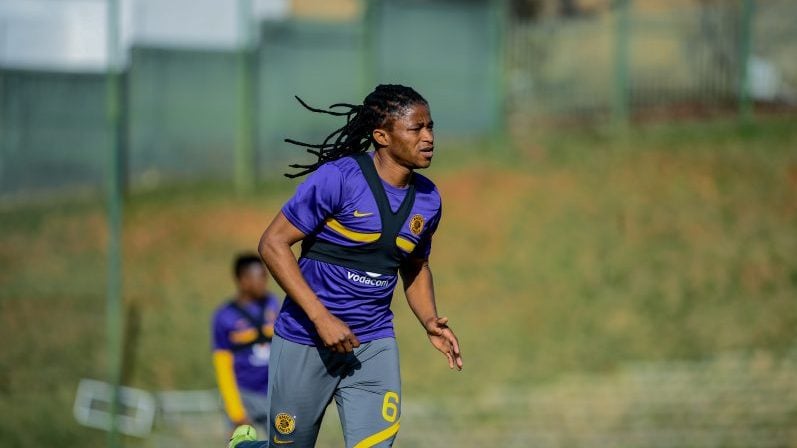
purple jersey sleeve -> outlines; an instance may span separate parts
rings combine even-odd
[[[308,236],[312,233],[338,208],[341,201],[343,185],[343,177],[340,169],[330,162],[320,167],[298,186],[294,196],[282,207],[282,212],[291,223]]]
[[[217,312],[213,319],[212,327],[212,346],[213,350],[232,350],[228,335],[229,329],[225,324],[223,318],[223,313]]]
[[[431,253],[432,241],[433,236],[436,231],[440,221],[443,210],[439,210],[437,214],[430,221],[428,230],[425,233],[412,253],[412,256],[423,259],[428,259]]]

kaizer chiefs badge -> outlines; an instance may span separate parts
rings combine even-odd
[[[423,229],[424,223],[424,219],[422,215],[416,213],[411,219],[409,223],[409,227],[411,232],[415,235],[420,235]]]
[[[290,415],[286,413],[278,413],[275,418],[275,428],[280,434],[287,435],[292,433],[295,429],[295,422],[294,418]]]

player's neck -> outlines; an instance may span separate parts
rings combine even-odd
[[[245,304],[254,301],[256,298],[245,293],[241,291],[238,291],[235,297],[235,301],[240,304]]]
[[[399,164],[389,156],[377,150],[374,155],[374,164],[377,172],[380,178],[392,186],[399,188],[404,188],[409,184],[413,170]]]

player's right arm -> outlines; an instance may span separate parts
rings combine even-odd
[[[246,414],[237,384],[233,368],[234,361],[232,352],[225,350],[214,350],[213,355],[213,363],[217,381],[225,411],[228,417],[235,425],[250,424]]]
[[[354,348],[360,345],[356,337],[347,325],[329,312],[310,287],[302,275],[296,259],[290,247],[305,238],[306,234],[293,225],[281,211],[266,229],[261,237],[258,248],[260,255],[274,278],[291,299],[301,307],[315,326],[321,339],[325,346],[339,353],[351,352]]]
[[[214,317],[212,324],[212,340],[213,350],[212,359],[217,382],[227,416],[235,425],[250,424],[243,404],[234,371],[234,356],[229,338],[230,329],[217,313]]]

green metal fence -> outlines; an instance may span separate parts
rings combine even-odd
[[[415,86],[429,99],[436,124],[441,130],[468,134],[477,133],[486,134],[500,126],[502,99],[500,92],[503,74],[503,63],[500,50],[501,40],[500,20],[501,2],[467,1],[444,1],[432,2],[414,0],[399,2],[381,1],[372,6],[373,27],[380,30],[373,35],[372,52],[377,81],[382,82],[398,82]]]
[[[797,3],[788,0],[697,2],[690,8],[650,14],[638,8],[634,0],[615,0],[603,11],[577,17],[523,21],[510,17],[506,0],[370,0],[362,18],[348,23],[290,21],[261,23],[259,46],[243,52],[134,47],[125,76],[124,166],[128,186],[155,184],[163,180],[236,177],[240,186],[251,185],[252,178],[279,175],[288,161],[304,155],[281,140],[286,137],[318,139],[338,124],[332,118],[307,112],[294,101],[293,94],[319,106],[360,99],[377,83],[394,82],[412,84],[429,99],[440,135],[473,136],[502,134],[506,115],[514,126],[525,128],[539,118],[609,120],[625,123],[649,112],[688,113],[696,109],[753,110],[745,105],[793,107],[797,104],[797,33],[792,18],[797,16]],[[33,72],[0,68],[0,196],[84,186],[95,188],[101,185],[107,142],[104,77],[97,74]]]
[[[304,111],[292,96],[297,95],[314,105],[359,101],[378,83],[409,83],[429,98],[440,134],[456,133],[471,136],[492,133],[500,124],[500,61],[495,57],[500,37],[498,26],[500,1],[472,0],[461,2],[446,0],[402,2],[395,0],[371,1],[362,19],[347,23],[326,23],[293,20],[260,24],[259,46],[239,52],[142,47],[133,48],[124,80],[123,114],[124,168],[128,186],[154,185],[164,180],[237,177],[240,185],[251,184],[251,177],[277,175],[286,169],[287,160],[305,156],[301,151],[281,141],[286,138],[320,139],[338,125],[333,118]],[[105,77],[95,74],[63,74],[0,70],[0,195],[5,196],[66,187],[95,187],[102,186],[103,158],[108,149],[105,110]]]
[[[281,173],[287,169],[286,160],[307,156],[296,147],[283,143],[283,139],[287,137],[310,140],[322,139],[332,130],[340,126],[339,122],[330,116],[312,113],[300,106],[293,95],[299,96],[311,105],[325,107],[335,103],[360,101],[370,90],[372,86],[366,85],[364,42],[365,29],[363,23],[320,23],[290,21],[277,23],[266,23],[263,28],[262,43],[258,53],[259,80],[258,107],[257,117],[259,146],[258,159],[261,172]]]
[[[101,185],[104,178],[105,160],[103,154],[107,146],[107,136],[105,102],[105,79],[103,75],[2,70],[0,74],[0,173],[0,193],[57,189],[64,185]]]
[[[145,48],[135,48],[132,53],[127,87],[128,91],[129,125],[128,173],[134,182],[154,182],[165,176],[173,178],[190,177],[200,173],[206,176],[226,177],[232,173],[236,112],[236,85],[237,67],[234,53]]]
[[[649,111],[667,109],[679,113],[702,109],[741,109],[746,97],[762,105],[794,107],[797,82],[794,53],[797,49],[797,30],[789,18],[797,16],[797,3],[787,1],[757,2],[750,0],[696,3],[693,7],[660,12],[639,11],[632,0],[617,0],[605,11],[571,19],[550,19],[514,23],[509,30],[509,86],[510,110],[522,116],[599,118],[612,116],[622,121]]]

